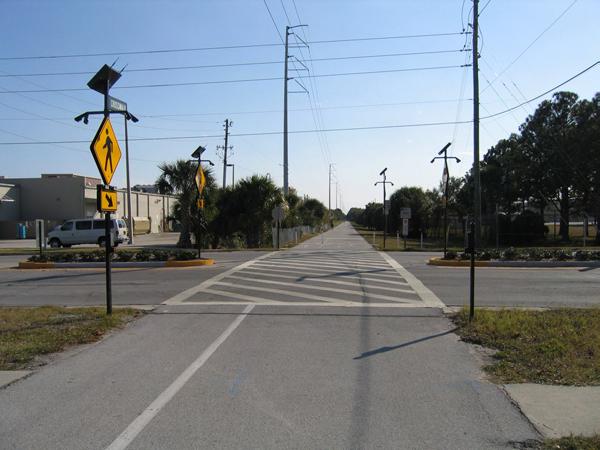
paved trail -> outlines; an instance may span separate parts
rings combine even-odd
[[[125,330],[85,350],[60,359],[26,379],[0,391],[0,443],[7,448],[91,449],[228,448],[320,448],[467,449],[512,448],[511,442],[537,438],[536,433],[497,387],[481,379],[477,360],[452,332],[451,324],[441,315],[441,301],[393,259],[372,250],[346,223],[289,251],[266,254],[223,271],[163,300],[163,305]]]

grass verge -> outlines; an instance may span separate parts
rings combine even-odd
[[[472,323],[468,323],[468,311],[464,310],[453,317],[458,327],[457,332],[464,341],[481,345],[498,351],[493,355],[496,362],[483,368],[499,383],[534,383],[560,385],[600,385],[600,308],[595,309],[562,309],[543,311],[511,310],[478,310]]]
[[[131,309],[114,309],[112,316],[107,316],[103,308],[68,308],[49,306],[31,308],[0,308],[0,370],[17,370],[29,367],[37,356],[61,351],[71,345],[90,343],[96,341],[110,329],[120,327],[140,314],[140,311]]]
[[[563,450],[596,450],[600,449],[600,435],[596,435],[589,437],[566,437],[558,439],[549,439],[544,441],[539,448],[541,450],[554,450],[558,449]]]

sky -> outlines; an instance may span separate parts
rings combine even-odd
[[[217,181],[222,184],[222,161],[216,145],[223,145],[224,119],[232,120],[229,163],[235,164],[235,180],[255,174],[268,174],[279,187],[283,184],[283,72],[285,25],[307,24],[290,34],[290,70],[289,93],[289,183],[301,195],[315,197],[328,204],[329,166],[332,172],[331,205],[344,209],[382,200],[381,186],[374,186],[383,167],[395,189],[404,186],[438,187],[442,174],[441,162],[429,162],[446,143],[451,142],[449,154],[462,160],[450,166],[451,175],[463,176],[473,164],[472,85],[471,35],[462,33],[472,21],[472,0],[269,0],[135,1],[1,0],[0,95],[0,177],[39,177],[41,173],[70,173],[99,176],[88,146],[101,122],[97,115],[87,125],[73,120],[80,112],[102,109],[102,96],[86,87],[88,81],[104,63],[124,71],[110,94],[125,101],[139,122],[128,124],[132,184],[152,184],[160,174],[159,164],[188,158],[200,144],[208,148],[204,156],[214,162]],[[556,86],[599,60],[597,19],[600,15],[599,0],[480,0],[480,44],[481,158],[498,140],[510,136],[545,97],[488,120],[483,117],[512,108]],[[599,65],[562,87],[588,99],[598,91]],[[114,115],[113,123],[121,149],[125,150],[123,119]],[[111,184],[125,187],[125,164],[123,158]]]

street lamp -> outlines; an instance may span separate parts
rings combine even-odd
[[[374,184],[376,187],[379,183],[383,185],[383,203],[384,225],[383,246],[384,250],[386,246],[387,224],[387,218],[389,213],[386,207],[386,184],[394,185],[394,183],[386,180],[386,176],[387,166],[379,173],[383,178],[383,180],[375,183]]]
[[[447,214],[448,192],[449,180],[448,159],[454,159],[458,163],[462,162],[458,157],[447,156],[447,151],[451,143],[447,143],[438,153],[438,155],[444,155],[442,156],[438,156],[433,158],[430,162],[433,163],[438,159],[443,159],[444,161],[443,181],[444,185],[444,250],[444,258],[446,258],[447,254],[448,235]]]

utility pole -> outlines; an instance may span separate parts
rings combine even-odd
[[[233,147],[228,147],[228,141],[229,127],[233,125],[233,122],[228,119],[225,119],[224,129],[225,129],[224,143],[224,147],[217,146],[217,148],[222,148],[224,152],[223,163],[223,188],[226,189],[226,169],[228,165],[227,162],[227,152]]]
[[[437,159],[443,159],[444,161],[443,181],[444,185],[444,201],[443,205],[444,209],[444,252],[444,259],[447,255],[448,235],[447,212],[448,196],[449,176],[449,172],[447,160],[450,159],[454,159],[458,163],[460,163],[460,159],[456,157],[447,157],[447,150],[452,143],[447,143],[438,153],[438,155],[444,155],[435,157],[431,161],[432,164]]]
[[[478,55],[478,14],[479,0],[473,0],[473,43],[472,47],[473,69],[473,127],[474,157],[473,166],[474,188],[474,216],[475,226],[474,245],[475,249],[479,248],[481,244],[481,202],[480,179],[479,154],[479,122],[480,118],[479,111],[479,98]]]
[[[328,205],[329,217],[330,223],[332,222],[331,213],[331,175],[332,163],[330,163],[329,166],[329,174],[328,181],[329,179],[328,186]]]
[[[473,66],[473,116],[474,150],[473,172],[474,182],[474,217],[470,227],[470,232],[472,243],[469,245],[471,253],[470,264],[470,305],[469,320],[471,321],[474,316],[475,294],[475,257],[477,250],[481,244],[481,204],[480,181],[479,158],[479,89],[478,66],[478,16],[479,12],[478,8],[479,4],[478,0],[473,0],[473,44],[472,48]]]
[[[394,183],[386,180],[386,175],[387,167],[381,171],[379,175],[383,176],[383,180],[375,183],[375,186],[379,184],[383,184],[383,204],[384,224],[383,247],[385,250],[386,246],[387,224],[387,218],[389,212],[386,207],[386,184],[394,185]]]
[[[335,210],[339,209],[338,208],[338,183],[336,180],[335,187]]]
[[[289,192],[288,173],[288,79],[288,57],[289,59],[288,48],[290,31],[290,27],[286,25],[285,40],[284,72],[284,112],[283,135],[283,184],[284,196],[287,196]]]

